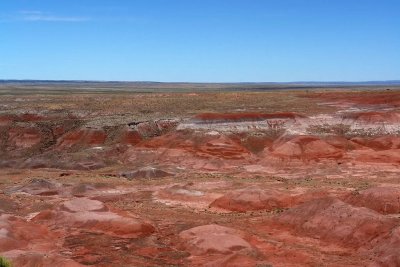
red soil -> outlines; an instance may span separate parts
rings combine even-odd
[[[375,151],[373,150],[362,150],[358,152],[355,156],[355,160],[358,161],[362,162],[379,163],[383,163],[400,164],[400,149],[390,149],[388,150]]]
[[[380,214],[365,208],[356,208],[337,199],[331,198],[319,199],[307,202],[299,206],[288,210],[277,216],[276,221],[280,225],[289,229],[297,234],[317,238],[326,242],[338,244],[345,247],[349,247],[358,248],[363,246],[368,247],[372,244],[377,241],[377,238],[384,236],[389,232],[398,224],[398,220],[391,218],[387,218]]]
[[[45,117],[42,116],[37,114],[33,114],[25,113],[27,114],[23,114],[19,116],[18,115],[18,120],[20,120],[26,122],[33,122],[43,120]]]
[[[67,201],[62,204],[59,210],[55,211],[43,211],[36,216],[33,220],[39,222],[53,224],[53,223],[59,227],[63,225],[74,228],[83,229],[95,233],[101,233],[122,238],[136,238],[151,235],[156,229],[149,223],[133,217],[131,216],[123,216],[110,211],[101,201],[82,198],[80,199]]]
[[[57,145],[58,149],[63,149],[68,148],[79,145],[80,147],[102,145],[105,141],[107,137],[106,133],[102,130],[98,129],[85,128],[87,129],[80,129],[69,132],[60,138]]]
[[[261,190],[257,188],[247,188],[231,192],[219,198],[209,205],[212,207],[216,207],[221,208],[226,210],[243,212],[247,211],[258,210],[265,210],[269,211],[274,209],[287,207],[290,202],[290,197],[287,195],[275,190]]]
[[[390,231],[389,237],[381,241],[373,250],[375,255],[376,255],[375,266],[400,266],[400,256],[399,252],[400,242],[400,226]]]
[[[0,243],[0,252],[8,251],[15,249],[24,249],[32,245],[38,248],[43,247],[51,248],[54,246],[52,241],[55,236],[51,234],[49,230],[45,226],[33,223],[28,223],[24,220],[20,218],[4,214],[3,213],[0,217],[1,234]]]
[[[122,144],[135,145],[142,141],[143,139],[143,138],[139,133],[138,131],[132,130],[124,130],[121,137],[120,141]]]
[[[371,148],[377,151],[381,150],[398,149],[400,148],[400,136],[388,135],[387,136],[383,136],[374,138],[370,138],[356,137],[351,139],[351,143],[352,142],[365,147]]]
[[[16,117],[15,115],[0,115],[0,126],[6,126],[10,124],[14,121],[15,121]]]
[[[364,266],[375,262],[377,266],[400,266],[400,232],[398,215],[400,211],[398,183],[398,169],[400,162],[400,138],[395,135],[372,137],[359,136],[349,140],[345,136],[323,135],[317,136],[274,134],[255,130],[247,133],[194,130],[175,130],[178,122],[174,120],[160,120],[110,126],[97,125],[101,120],[92,121],[97,128],[86,128],[81,120],[68,120],[66,116],[16,115],[0,115],[0,163],[8,168],[1,169],[0,194],[0,253],[12,260],[15,266],[88,266],[253,266]],[[201,123],[255,121],[274,119],[281,120],[294,120],[304,117],[295,113],[207,113],[196,116],[194,122]],[[363,123],[398,122],[395,115],[379,112],[346,115],[348,119]],[[339,101],[354,101],[358,103],[373,103],[373,96],[331,94]],[[397,95],[391,92],[391,98],[378,98],[378,102],[393,105],[389,100]]]
[[[273,143],[276,138],[277,137],[267,135],[265,134],[254,135],[246,133],[239,133],[235,134],[231,134],[227,136],[231,139],[240,144],[245,148],[251,152],[255,154],[258,154],[263,151],[266,147],[270,147]]]
[[[184,241],[187,252],[188,250],[192,255],[221,254],[227,254],[232,253],[236,251],[243,250],[251,250],[251,245],[243,239],[243,233],[237,230],[230,228],[222,226],[216,225],[205,225],[197,227],[181,232],[179,235]]]
[[[352,140],[350,140],[342,136],[326,136],[325,138],[324,136],[324,141],[328,143],[328,144],[337,148],[344,151],[350,151],[355,149],[362,148],[363,145],[356,142]]]
[[[215,135],[217,136],[209,135],[197,134],[194,132],[186,131],[184,132],[174,132],[142,142],[137,146],[149,148],[158,148],[179,149],[199,157],[206,157],[204,158],[215,157],[225,159],[230,159],[234,160],[247,158],[251,153],[239,143],[224,135]]]
[[[371,209],[383,214],[396,214],[400,213],[400,187],[374,187],[359,192],[355,192],[346,197],[345,201],[355,206],[364,207]]]
[[[34,127],[13,127],[9,129],[8,134],[8,139],[7,144],[9,148],[10,149],[14,148],[15,149],[20,149],[29,148],[34,146],[38,144],[42,141],[42,135],[39,129]]]
[[[272,148],[267,149],[265,153],[281,158],[293,158],[307,160],[317,160],[321,158],[330,158],[337,159],[343,157],[343,151],[321,139],[315,136],[294,136],[290,137],[283,137],[279,139],[274,142]]]
[[[209,205],[212,207],[216,207],[231,211],[244,212],[249,211],[260,210],[271,211],[291,207],[305,202],[310,200],[327,196],[327,192],[313,192],[302,194],[297,194],[271,189],[264,190],[254,187],[232,191],[217,199]]]

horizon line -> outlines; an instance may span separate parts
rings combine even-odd
[[[279,81],[270,81],[254,82],[250,81],[232,82],[227,81],[209,82],[187,81],[162,81],[140,80],[96,80],[66,79],[0,79],[0,82],[63,82],[72,82],[95,83],[150,83],[179,84],[183,84],[187,83],[192,84],[305,84],[310,83],[319,84],[357,84],[380,83],[384,84],[387,83],[400,83],[400,79],[398,80],[394,79],[386,80],[346,81],[334,80],[328,81],[308,80],[310,81],[289,81],[285,82]]]

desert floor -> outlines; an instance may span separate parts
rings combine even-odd
[[[93,90],[81,90],[0,86],[0,254],[19,266],[237,266],[400,266],[400,88],[308,88],[265,90],[218,90],[199,88],[184,90],[111,90],[97,87]]]

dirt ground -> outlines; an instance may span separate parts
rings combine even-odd
[[[172,89],[154,92],[142,90],[71,90],[67,88],[13,88],[1,86],[0,93],[0,255],[12,261],[14,266],[255,266],[400,266],[400,88],[318,88],[259,90],[225,89],[219,92],[212,88]]]

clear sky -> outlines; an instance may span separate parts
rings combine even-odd
[[[400,0],[117,0],[0,0],[0,79],[57,79],[155,81],[230,82],[343,81],[400,80]]]

